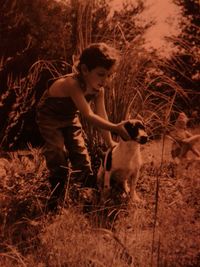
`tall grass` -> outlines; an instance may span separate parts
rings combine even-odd
[[[65,62],[52,61],[42,60],[35,62],[29,70],[27,77],[19,77],[14,80],[11,73],[7,79],[7,88],[6,92],[4,87],[0,96],[0,110],[7,111],[7,115],[8,117],[3,128],[1,125],[0,138],[0,146],[3,148],[8,147],[6,148],[11,149],[19,137],[23,130],[24,124],[24,117],[29,111],[34,109],[37,100],[35,95],[41,95],[41,93],[36,91],[36,86],[42,75],[44,71],[48,72],[51,77],[54,78],[62,75],[59,65],[66,70],[70,65]],[[10,107],[6,107],[7,100],[11,102]]]
[[[68,206],[63,208],[56,214],[46,214],[46,204],[50,193],[47,180],[48,172],[40,150],[29,147],[29,151],[24,152],[9,153],[6,158],[0,158],[0,173],[2,178],[0,182],[0,265],[7,267],[11,266],[58,267],[68,266],[72,267],[105,266],[172,267],[199,266],[199,246],[197,238],[199,223],[199,183],[199,166],[194,163],[188,166],[183,164],[180,168],[171,163],[169,157],[165,162],[163,155],[165,143],[165,138],[160,150],[155,149],[156,155],[161,153],[161,157],[156,162],[148,162],[143,167],[138,185],[138,191],[145,201],[141,204],[129,205],[114,205],[108,210],[106,206],[93,205],[87,213],[83,213],[83,203],[72,200]],[[142,40],[138,38],[131,43],[126,43],[118,69],[111,79],[109,88],[106,88],[106,106],[110,121],[117,122],[139,115],[143,117],[151,136],[166,134],[171,123],[171,115],[179,109],[176,105],[176,97],[182,97],[187,103],[187,94],[169,74],[174,66],[165,61],[158,58],[155,54],[145,52],[141,46]],[[13,89],[17,98],[11,109],[6,126],[2,133],[1,146],[6,142],[9,134],[21,118],[35,103],[35,94],[34,87],[38,80],[43,69],[48,69],[54,78],[61,74],[50,61],[38,61],[30,70],[26,78],[13,80],[11,75],[8,79],[8,91],[1,95],[0,107],[4,106],[5,101]],[[80,5],[78,9],[79,19],[77,25],[78,36],[77,53],[81,52],[84,47],[91,42],[91,14],[92,2],[88,0],[86,5]],[[92,160],[95,166],[99,164],[98,150],[101,139],[96,130],[85,124]],[[85,30],[85,23],[90,24]],[[114,40],[110,36],[109,41]]]
[[[45,206],[50,193],[46,179],[47,173],[45,163],[40,150],[36,150],[30,147],[29,151],[10,154],[8,158],[0,161],[2,178],[0,186],[1,190],[0,222],[1,228],[0,265],[5,267],[12,266],[50,266],[54,267],[65,266],[137,266],[142,267],[161,266],[188,266],[197,267],[199,262],[199,242],[197,237],[199,228],[199,162],[187,163],[177,167],[171,162],[169,156],[163,160],[162,170],[158,162],[160,145],[151,143],[153,147],[148,150],[144,150],[145,155],[151,153],[154,148],[157,152],[157,156],[152,163],[145,163],[141,171],[141,175],[137,189],[144,202],[139,204],[115,206],[106,213],[107,206],[100,206],[96,204],[86,213],[82,212],[83,204],[72,201],[70,206],[63,207],[57,214],[46,213]],[[154,228],[155,216],[154,212],[157,174],[159,174],[159,200],[154,241],[154,247],[152,252],[152,233]],[[119,211],[116,218],[108,214],[114,210]],[[153,266],[150,260],[153,255]]]

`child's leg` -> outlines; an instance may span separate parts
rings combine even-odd
[[[58,198],[63,194],[64,190],[64,188],[67,176],[67,157],[66,153],[64,149],[64,139],[61,131],[58,129],[46,126],[47,127],[40,127],[40,130],[41,134],[45,141],[44,149],[43,153],[46,159],[46,163],[48,168],[50,172],[49,181],[51,185],[51,188],[55,197]]]
[[[190,145],[189,150],[191,150],[196,156],[200,157],[200,151],[196,148],[194,148],[194,146],[199,140],[200,142],[200,135],[194,135],[184,140],[189,144],[189,147]]]
[[[200,151],[196,148],[195,148],[192,146],[190,150],[198,157],[200,157]]]
[[[177,141],[178,142],[174,142],[172,143],[172,147],[171,154],[173,159],[179,158],[177,159],[185,158],[187,156],[187,152],[191,149],[191,147],[188,143]]]
[[[89,154],[87,149],[85,145],[85,142],[83,137],[83,133],[81,125],[77,123],[77,125],[70,126],[64,129],[63,128],[63,132],[65,137],[65,144],[68,150],[69,154],[69,158],[72,165],[72,169],[75,171],[81,171],[76,174],[76,172],[74,176],[78,178],[83,181],[86,185],[90,185],[91,182],[91,186],[95,183],[92,170],[91,165]]]
[[[190,144],[191,145],[193,145],[197,143],[198,142],[200,142],[200,135],[194,135],[190,137],[189,137],[183,140],[186,142]]]
[[[191,148],[191,145],[187,143],[182,142],[181,145],[181,151],[179,157],[180,158],[185,158],[186,157],[188,152]]]
[[[172,144],[171,151],[171,155],[173,159],[174,159],[180,156],[181,152],[181,147],[179,143],[178,145],[178,143],[174,141]]]

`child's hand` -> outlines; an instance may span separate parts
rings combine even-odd
[[[116,127],[116,132],[119,136],[120,135],[121,138],[126,141],[131,140],[131,138],[128,133],[124,126],[124,124],[128,121],[123,121],[119,123],[118,123]]]

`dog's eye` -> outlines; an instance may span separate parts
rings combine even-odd
[[[140,129],[145,130],[145,127],[142,123],[138,122],[134,125]]]

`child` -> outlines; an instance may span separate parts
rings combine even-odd
[[[106,113],[104,101],[104,86],[108,77],[112,72],[117,60],[117,51],[110,47],[104,43],[96,43],[91,45],[83,51],[79,59],[79,63],[77,69],[77,73],[72,73],[57,79],[43,95],[37,109],[37,121],[40,132],[45,141],[44,151],[44,155],[46,159],[47,166],[50,172],[49,180],[53,191],[53,195],[57,198],[63,193],[67,176],[68,158],[69,158],[73,171],[78,171],[77,175],[85,186],[94,186],[95,181],[93,175],[90,161],[87,149],[84,142],[82,128],[79,117],[79,113],[90,123],[102,130],[103,137],[107,145],[112,147],[114,143],[109,132],[114,132],[126,140],[130,139],[124,127],[124,122],[116,124],[109,121]],[[95,114],[90,106],[91,101],[94,101],[95,110]]]
[[[184,112],[180,112],[175,124],[175,129],[171,132],[170,136],[172,137],[174,141],[172,145],[172,157],[181,159],[187,157],[187,153],[191,150],[200,160],[200,151],[196,148],[194,146],[199,140],[200,142],[200,135],[192,135],[187,129],[188,118]]]

